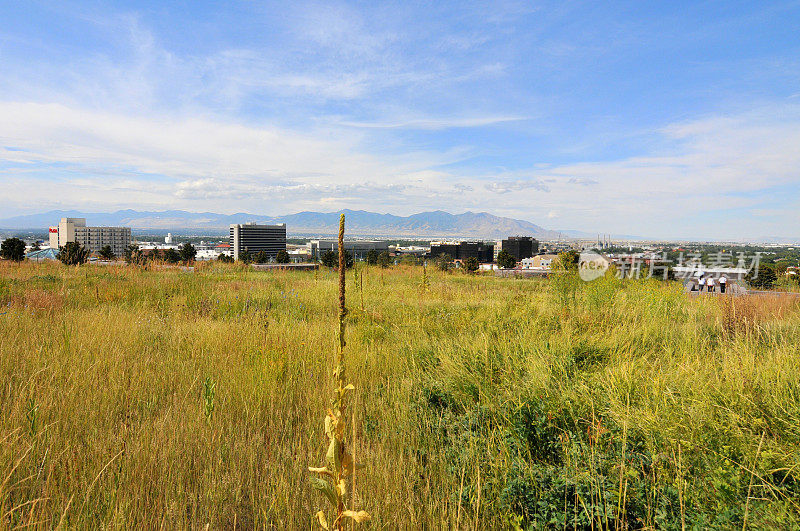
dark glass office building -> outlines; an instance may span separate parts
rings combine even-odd
[[[481,242],[461,242],[457,244],[444,243],[440,244],[432,244],[431,247],[430,257],[434,259],[445,253],[455,260],[463,260],[473,257],[477,258],[480,263],[491,263],[494,259],[494,245]]]
[[[531,237],[515,236],[502,240],[501,249],[512,255],[517,261],[531,257],[538,252],[539,242],[535,239]]]

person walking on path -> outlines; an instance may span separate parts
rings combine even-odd
[[[706,284],[706,280],[704,276],[702,274],[698,280],[698,291],[702,293],[704,289]]]
[[[714,292],[715,290],[715,280],[712,276],[707,279],[707,289],[709,293]]]
[[[727,277],[723,274],[719,279],[720,293],[722,294],[726,293],[727,281]]]

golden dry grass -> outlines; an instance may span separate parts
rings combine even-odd
[[[398,267],[364,271],[364,313],[354,292],[349,292],[348,371],[355,386],[355,452],[369,468],[358,476],[356,507],[370,511],[374,528],[633,527],[789,527],[800,525],[800,395],[798,305],[766,300],[690,300],[675,285],[605,279],[590,284],[450,275],[428,270],[428,289],[422,290],[422,268]],[[0,263],[0,525],[10,527],[200,528],[309,528],[321,500],[309,487],[306,466],[314,466],[325,451],[321,405],[329,401],[336,347],[336,273],[254,272],[235,265],[205,264],[194,272],[132,268]],[[213,414],[206,418],[202,388],[207,378],[216,383]]]

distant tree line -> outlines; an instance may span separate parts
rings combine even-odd
[[[17,262],[21,262],[25,257],[25,244],[21,239],[14,237],[4,240],[0,246],[0,255],[3,259]]]
[[[172,264],[185,263],[189,263],[195,260],[197,252],[196,248],[190,243],[183,243],[177,250],[172,248],[162,249],[154,249],[149,252],[145,252],[136,244],[131,244],[125,250],[123,258],[127,264],[143,265],[147,262],[157,260]],[[101,248],[101,258],[103,251]],[[112,257],[114,253],[110,253]]]
[[[256,253],[251,253],[246,247],[239,255],[239,260],[244,263],[261,264],[272,262],[270,255],[265,251],[260,251]],[[274,262],[282,264],[287,264],[291,262],[291,259],[287,251],[281,249],[275,256]]]
[[[383,268],[387,268],[395,263],[395,259],[386,251],[379,252],[374,249],[370,249],[365,256],[364,262],[370,265],[377,265]],[[320,263],[325,267],[334,268],[338,268],[339,258],[338,251],[329,250],[322,253],[320,259]],[[352,268],[355,261],[353,256],[349,251],[345,250],[345,260],[346,268]]]

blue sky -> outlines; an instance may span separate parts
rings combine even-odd
[[[721,238],[800,237],[800,2],[594,2],[400,3],[138,2],[0,2],[0,218],[58,208],[106,211],[126,208],[281,214],[305,210],[364,209],[405,215],[423,210],[484,211],[528,220],[549,228],[673,238]]]

